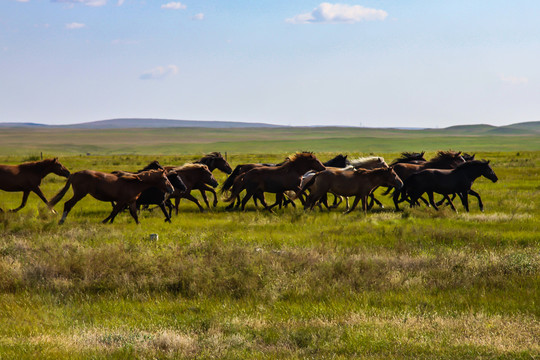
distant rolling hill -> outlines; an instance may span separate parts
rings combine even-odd
[[[123,118],[121,119],[114,119],[88,122],[75,124],[63,125],[51,125],[31,123],[0,123],[0,127],[41,127],[60,128],[83,129],[117,129],[140,128],[170,128],[187,127],[210,128],[264,128],[281,127],[278,125],[259,123],[238,122],[226,121],[207,121],[185,120],[151,119],[153,118]]]
[[[0,122],[0,128],[55,128],[78,129],[122,129],[145,128],[214,128],[218,129],[237,128],[273,128],[286,127],[290,128],[290,126],[278,125],[263,123],[256,123],[225,121],[172,120],[166,119],[137,118],[123,118],[64,125],[50,125],[34,123],[28,123]],[[407,130],[413,130],[433,132],[445,132],[454,134],[473,135],[529,135],[540,134],[540,121],[528,122],[517,123],[499,127],[486,124],[456,125],[441,129],[434,129],[412,128]],[[307,127],[313,129],[318,127]],[[340,126],[342,129],[347,127]]]

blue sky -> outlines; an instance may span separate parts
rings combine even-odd
[[[379,127],[439,127],[471,123],[507,124],[540,119],[540,1],[459,0],[445,1],[384,0],[339,2],[262,0],[255,1],[61,0],[0,0],[0,122],[74,123],[122,117],[145,117],[175,119],[265,122],[288,125],[343,125]]]

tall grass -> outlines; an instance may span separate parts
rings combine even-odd
[[[180,215],[167,225],[159,211],[141,212],[141,226],[135,225],[127,213],[120,214],[112,226],[98,223],[109,214],[111,206],[88,197],[76,205],[62,226],[57,225],[58,217],[50,213],[37,197],[31,194],[27,207],[17,214],[0,212],[0,358],[48,358],[52,359],[95,358],[351,358],[388,359],[479,358],[528,359],[540,356],[540,291],[540,244],[538,235],[540,192],[538,181],[540,152],[482,153],[476,156],[491,159],[500,182],[493,184],[483,178],[473,186],[482,196],[487,210],[482,214],[473,199],[470,213],[465,213],[459,204],[457,214],[446,208],[438,212],[425,207],[396,213],[391,208],[391,200],[378,195],[387,207],[367,213],[309,212],[285,208],[272,215],[249,206],[245,213],[223,211],[223,205],[201,214],[194,205],[182,200]],[[72,172],[86,168],[109,171],[114,169],[135,170],[157,158],[162,164],[182,164],[198,156],[117,156],[88,156],[65,157],[60,159]],[[233,156],[233,165],[243,161],[280,161],[287,153]],[[49,197],[63,186],[65,179],[50,175],[43,183],[43,192]],[[1,193],[0,208],[9,209],[19,205],[21,193]],[[158,240],[150,240],[150,233],[160,234]],[[383,153],[390,161],[397,153]],[[16,163],[22,159],[11,156],[9,162]],[[216,172],[220,183],[226,176]]]

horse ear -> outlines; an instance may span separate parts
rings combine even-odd
[[[487,163],[488,165],[490,162],[490,160],[488,160]]]

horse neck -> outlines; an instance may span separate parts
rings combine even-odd
[[[208,157],[205,157],[193,163],[198,164],[202,164],[207,166],[211,172],[217,168],[214,166],[214,162],[213,159]]]
[[[34,173],[39,174],[41,178],[43,178],[52,172],[51,166],[48,166],[48,163],[45,161],[37,161],[39,162],[35,162],[26,164],[21,164],[20,167],[24,169],[26,169]]]
[[[479,177],[483,175],[483,173],[482,169],[478,166],[472,166],[468,164],[466,166],[462,166],[454,170],[454,173],[463,174],[473,181],[475,180]]]
[[[453,158],[452,160],[446,159],[440,159],[436,160],[431,160],[422,164],[420,164],[424,169],[428,168],[441,169],[450,169],[455,168],[456,164],[455,160]]]

